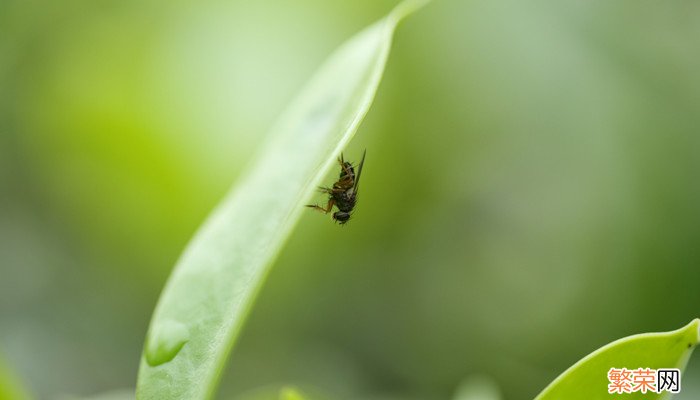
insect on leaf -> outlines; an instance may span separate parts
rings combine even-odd
[[[211,397],[230,351],[270,267],[315,189],[353,135],[370,106],[381,78],[388,55],[394,30],[400,20],[421,6],[426,1],[409,1],[402,3],[387,16],[359,33],[337,49],[316,73],[272,129],[269,139],[255,159],[251,167],[204,223],[184,251],[166,285],[151,320],[138,375],[137,398],[141,400],[170,399],[198,400]],[[273,196],[269,188],[275,188]]]

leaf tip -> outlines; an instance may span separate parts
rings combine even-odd
[[[695,318],[689,323],[683,327],[676,332],[684,332],[686,337],[691,341],[693,346],[700,343],[700,318]]]
[[[151,333],[147,339],[144,355],[147,363],[153,367],[166,363],[172,360],[189,340],[189,332],[186,326],[179,322],[171,320],[165,320],[155,325]]]

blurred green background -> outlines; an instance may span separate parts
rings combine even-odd
[[[700,134],[700,1],[543,1],[437,0],[401,25],[376,102],[345,156],[354,161],[367,148],[362,197],[352,222],[343,229],[318,213],[306,212],[270,275],[223,377],[219,399],[233,399],[260,388],[291,384],[342,399],[449,399],[465,378],[481,374],[495,379],[506,399],[530,399],[569,365],[603,344],[633,333],[676,329],[700,315]],[[245,169],[273,121],[326,56],[345,39],[388,12],[397,1],[173,1],[3,0],[0,4],[0,358],[37,399],[54,399],[133,387],[148,320],[172,266],[201,221]],[[700,363],[696,356],[684,378],[682,400],[700,397]]]

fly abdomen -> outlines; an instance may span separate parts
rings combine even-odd
[[[335,203],[336,207],[341,211],[348,212],[352,211],[354,207],[356,202],[356,198],[354,192],[351,191],[347,192],[338,193],[333,196]]]

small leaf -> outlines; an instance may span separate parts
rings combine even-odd
[[[343,45],[328,59],[274,127],[266,144],[248,172],[237,184],[199,230],[179,260],[160,298],[153,316],[140,366],[137,387],[137,398],[141,400],[170,399],[196,400],[209,398],[214,393],[217,381],[244,321],[271,265],[316,187],[329,170],[339,153],[350,140],[371,104],[383,72],[395,27],[400,20],[425,2],[403,2],[386,17],[358,34]]]
[[[583,400],[610,399],[612,395],[608,393],[608,371],[612,368],[625,368],[629,370],[641,368],[659,369],[664,368],[675,368],[684,369],[693,349],[700,341],[700,319],[695,319],[689,324],[679,330],[662,333],[651,333],[635,335],[618,340],[603,347],[590,354],[575,364],[557,378],[537,396],[535,400],[558,400],[562,399],[573,400]],[[661,399],[668,396],[668,392],[656,393],[635,391],[624,395],[624,399]]]

